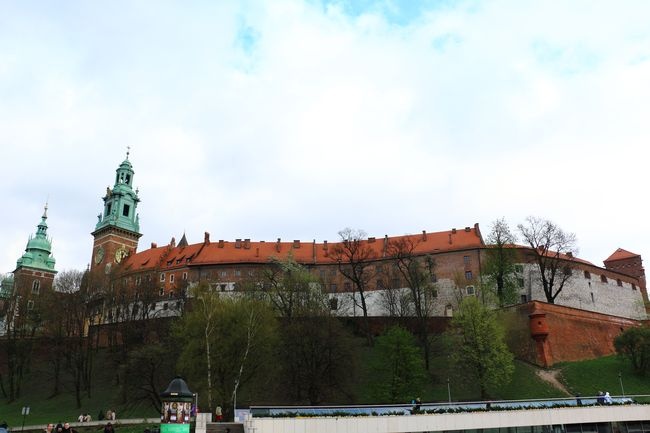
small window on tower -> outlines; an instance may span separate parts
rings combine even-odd
[[[131,177],[130,179],[130,174],[127,173],[126,176],[126,180],[124,181],[128,184],[130,184]]]
[[[126,204],[125,204],[123,208],[123,216],[124,216],[128,217],[129,215],[130,210],[130,206]]]
[[[33,282],[32,289],[32,293],[37,294],[40,292],[40,281],[38,280],[34,280]]]
[[[112,207],[112,203],[108,203],[106,207],[106,215],[109,215],[111,212]]]

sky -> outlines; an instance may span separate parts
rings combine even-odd
[[[0,274],[13,271],[48,202],[48,223],[57,270],[85,269],[92,255],[92,235],[107,186],[113,186],[115,171],[129,149],[140,200],[140,250],[186,235],[190,243],[202,242],[206,230],[213,239],[336,241],[339,231],[349,226],[377,237],[449,230],[479,223],[485,238],[495,220],[504,217],[513,230],[530,215],[551,220],[578,239],[579,256],[598,265],[619,247],[650,258],[650,232],[647,228],[650,119],[650,1],[426,1],[394,0],[152,1],[68,2],[0,0],[0,200]]]

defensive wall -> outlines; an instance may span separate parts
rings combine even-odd
[[[518,359],[524,360],[543,367],[549,367],[559,362],[589,359],[615,354],[614,339],[626,329],[643,325],[641,321],[536,301],[524,304],[520,304],[501,310],[500,317],[506,329],[506,338],[508,346]]]

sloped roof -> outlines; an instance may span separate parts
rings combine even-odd
[[[621,248],[618,248],[615,252],[611,254],[608,258],[604,260],[605,263],[613,261],[639,257],[640,255],[628,251]]]
[[[330,243],[325,241],[321,243],[296,241],[290,242],[267,242],[263,241],[253,242],[248,240],[226,241],[222,240],[176,247],[168,246],[152,248],[130,256],[125,265],[125,271],[138,271],[158,266],[162,269],[191,265],[204,265],[234,263],[266,263],[273,258],[283,259],[290,255],[299,263],[329,264],[334,262],[330,256],[338,242]],[[381,238],[369,238],[362,241],[362,246],[371,248],[377,258],[383,257],[386,239],[391,243],[403,239],[413,246],[413,253],[418,254],[435,253],[485,247],[478,225],[474,227],[448,231]]]

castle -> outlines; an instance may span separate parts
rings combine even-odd
[[[184,234],[178,242],[173,238],[165,245],[151,244],[148,248],[138,250],[141,235],[138,213],[139,191],[133,189],[134,171],[127,152],[126,159],[117,167],[113,188],[107,188],[103,199],[103,208],[92,231],[93,243],[89,272],[96,285],[119,282],[129,299],[144,300],[144,288],[154,288],[154,296],[147,298],[146,311],[170,311],[184,299],[188,287],[203,281],[222,292],[236,292],[240,284],[263,270],[273,260],[292,259],[301,264],[320,281],[321,287],[330,297],[332,309],[342,316],[359,316],[358,302],[349,301],[355,296],[352,282],[341,273],[340,258],[334,253],[341,248],[342,242],[290,241],[213,240],[207,232],[200,243],[189,243]],[[367,251],[366,266],[372,276],[366,284],[368,316],[380,317],[389,315],[382,294],[391,289],[405,289],[405,281],[393,270],[395,258],[391,247],[399,243],[408,244],[414,257],[430,260],[435,264],[430,273],[431,282],[436,286],[433,316],[451,317],[460,297],[477,295],[483,279],[481,272],[489,246],[485,244],[478,224],[457,229],[392,237],[366,237],[359,244]],[[647,299],[645,277],[641,256],[619,248],[604,261],[604,268],[569,255],[561,257],[572,270],[572,275],[555,301],[555,305],[628,320],[647,320]],[[26,251],[13,273],[13,289],[32,301],[42,289],[51,289],[55,273],[50,241],[46,238],[45,212],[35,237],[29,239]],[[517,299],[521,305],[546,301],[539,278],[539,270],[529,258],[530,247],[514,246],[517,250]],[[114,320],[115,313],[98,309],[97,323]],[[5,291],[10,290],[11,280],[4,280]]]

